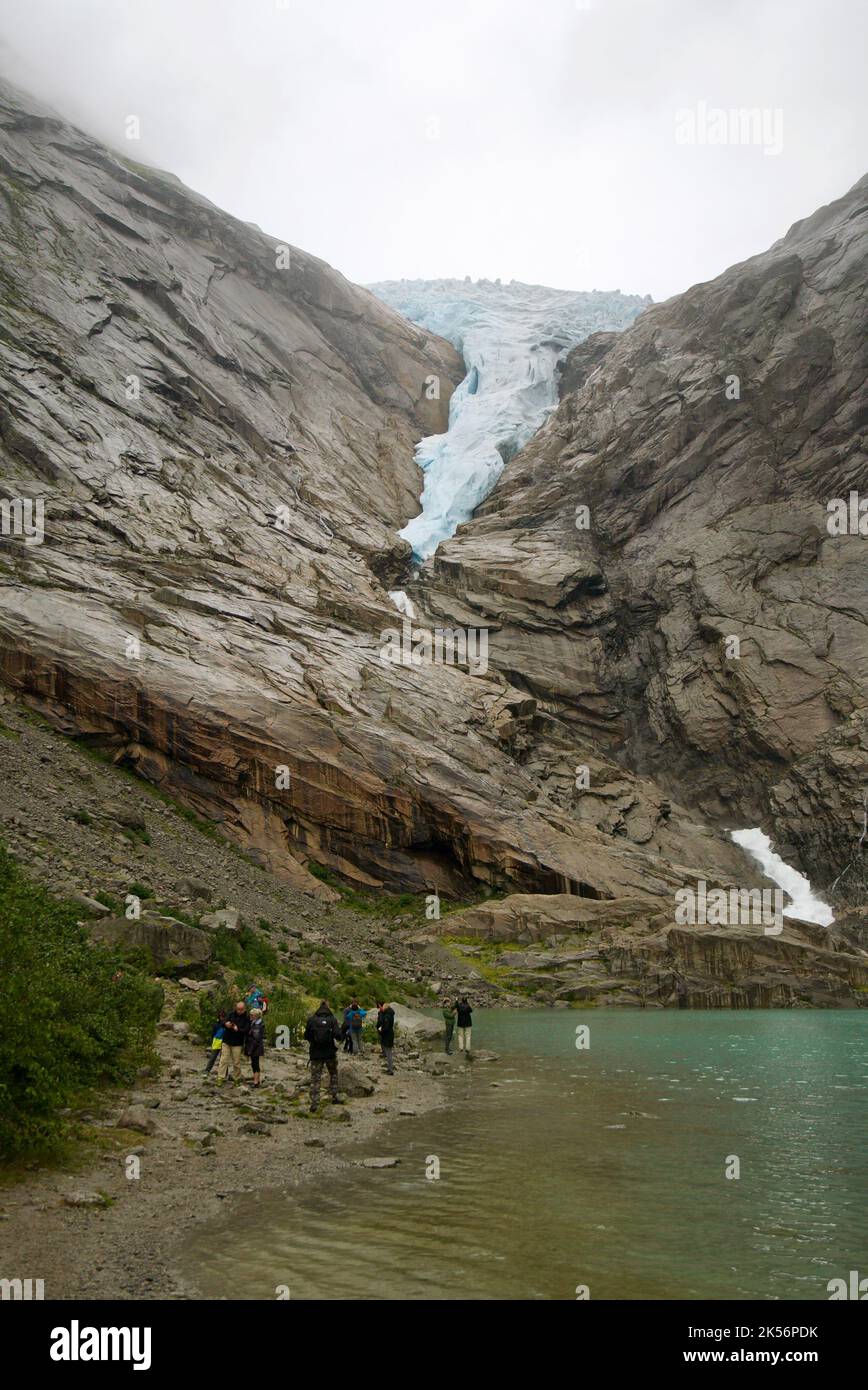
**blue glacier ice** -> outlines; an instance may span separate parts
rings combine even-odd
[[[506,462],[525,445],[557,404],[558,365],[570,349],[595,331],[624,329],[650,301],[650,297],[598,291],[576,292],[512,282],[445,279],[385,281],[368,287],[406,318],[450,341],[463,355],[468,373],[451,398],[447,433],[423,438],[416,447],[416,460],[425,475],[419,515],[400,531],[420,560],[429,556],[469,518],[491,490]]]

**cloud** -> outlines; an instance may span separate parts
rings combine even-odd
[[[404,276],[489,275],[574,288],[616,288],[666,297],[769,245],[793,222],[842,192],[862,174],[860,136],[868,114],[862,67],[868,32],[865,9],[842,0],[830,0],[820,9],[804,0],[737,0],[726,6],[676,0],[550,0],[441,0],[430,6],[399,0],[288,0],[147,0],[3,0],[0,64],[8,75],[111,144],[125,148],[124,120],[135,113],[142,124],[136,157],[168,169],[221,206],[324,258],[359,282]],[[771,158],[756,144],[677,144],[675,112],[709,108],[762,108],[782,111],[784,149]]]

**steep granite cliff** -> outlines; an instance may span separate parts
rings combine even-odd
[[[512,746],[535,706],[493,671],[452,664],[407,665],[382,659],[384,633],[398,619],[383,587],[407,571],[410,547],[395,535],[396,525],[417,509],[413,442],[445,425],[449,392],[463,370],[455,352],[309,256],[227,216],[165,175],[132,165],[20,94],[7,90],[0,109],[4,285],[2,446],[6,497],[45,500],[44,538],[4,535],[0,620],[4,677],[70,731],[112,750],[118,760],[173,791],[292,880],[323,892],[304,868],[311,858],[360,883],[454,891],[499,884],[609,896],[625,891],[669,892],[684,874],[575,818],[523,773]],[[702,829],[676,847],[710,870],[734,869],[742,857]]]
[[[859,850],[868,786],[868,456],[866,452],[866,251],[868,247],[868,179],[799,224],[770,250],[664,304],[650,307],[622,334],[596,334],[572,351],[562,376],[562,404],[543,430],[505,470],[490,498],[435,558],[433,578],[413,595],[441,619],[497,624],[492,664],[573,733],[578,762],[583,748],[612,760],[592,771],[579,813],[641,843],[651,843],[653,825],[630,773],[652,779],[659,797],[676,796],[721,830],[760,823],[818,886],[854,902],[866,899],[866,856]],[[561,755],[542,731],[529,739],[525,757],[545,779]],[[848,525],[840,535],[835,500],[847,501]]]
[[[854,354],[855,274],[841,215],[825,214],[805,241],[828,252],[854,312],[832,303],[827,270],[803,287],[792,249],[768,253],[790,287],[787,311],[763,258],[644,316],[623,335],[589,339],[567,361],[564,402],[542,434],[510,464],[482,511],[413,584],[409,546],[395,532],[417,509],[416,439],[445,428],[449,394],[463,373],[457,353],[312,257],[224,214],[168,176],[131,163],[10,88],[0,100],[2,291],[0,457],[9,522],[17,499],[45,499],[44,536],[5,523],[0,541],[0,653],[3,680],[68,733],[96,744],[209,819],[291,883],[327,897],[331,891],[307,871],[313,860],[357,884],[462,895],[492,889],[671,904],[674,891],[695,876],[749,887],[759,872],[724,833],[724,809],[753,814],[771,783],[781,804],[800,809],[802,759],[858,758],[860,729],[838,747],[859,705],[859,610],[840,601],[843,563],[856,569],[858,537],[826,559],[827,637],[855,668],[833,680],[813,627],[822,501],[808,502],[813,550],[788,499],[788,459],[823,429],[830,489],[856,481],[848,449],[855,356],[825,385],[845,348]],[[774,626],[774,675],[787,697],[762,720],[739,691],[753,688],[755,631]],[[446,616],[457,658],[414,661],[407,650]],[[765,337],[747,337],[733,366],[716,324],[759,312]],[[786,645],[801,622],[826,677],[821,698]],[[711,378],[742,367],[744,389],[724,430]],[[729,536],[723,524],[748,487],[767,531],[759,542],[742,518]],[[725,673],[713,634],[740,621],[740,673]],[[408,585],[421,608],[420,627],[403,627],[386,588]],[[758,387],[769,371],[791,414],[779,418]],[[460,655],[468,629],[485,629],[484,661]],[[764,478],[754,437],[775,440]],[[591,506],[591,530],[575,529],[577,504]],[[813,405],[794,392],[805,362]],[[702,557],[715,539],[726,558],[705,568]],[[758,564],[762,595],[743,585]],[[827,820],[840,830],[851,807]]]

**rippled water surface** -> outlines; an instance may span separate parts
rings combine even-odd
[[[866,1014],[857,1012],[612,1012],[476,1011],[473,1043],[499,1052],[499,1062],[468,1065],[451,1087],[452,1109],[400,1121],[358,1150],[358,1157],[395,1154],[401,1166],[383,1171],[353,1169],[347,1177],[243,1201],[228,1220],[202,1228],[186,1247],[185,1268],[206,1297],[274,1298],[276,1285],[288,1284],[292,1299],[573,1299],[578,1285],[588,1285],[591,1298],[827,1298],[826,1282],[857,1268],[868,1274],[868,1207],[866,1203]],[[343,1143],[348,1132],[321,1121],[311,1132]],[[590,1025],[590,1049],[576,1050],[575,1028]],[[724,1177],[732,1156],[740,1160],[740,1179]],[[440,1179],[427,1179],[431,1155],[439,1159]]]

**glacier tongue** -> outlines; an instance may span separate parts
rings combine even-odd
[[[451,398],[448,433],[426,437],[416,446],[416,460],[425,475],[420,514],[401,530],[418,559],[425,559],[471,515],[493,487],[505,463],[527,443],[557,403],[557,365],[567,351],[595,331],[624,329],[651,299],[612,292],[573,292],[517,283],[445,279],[381,282],[368,287],[405,317],[450,341],[463,355],[469,373]]]

